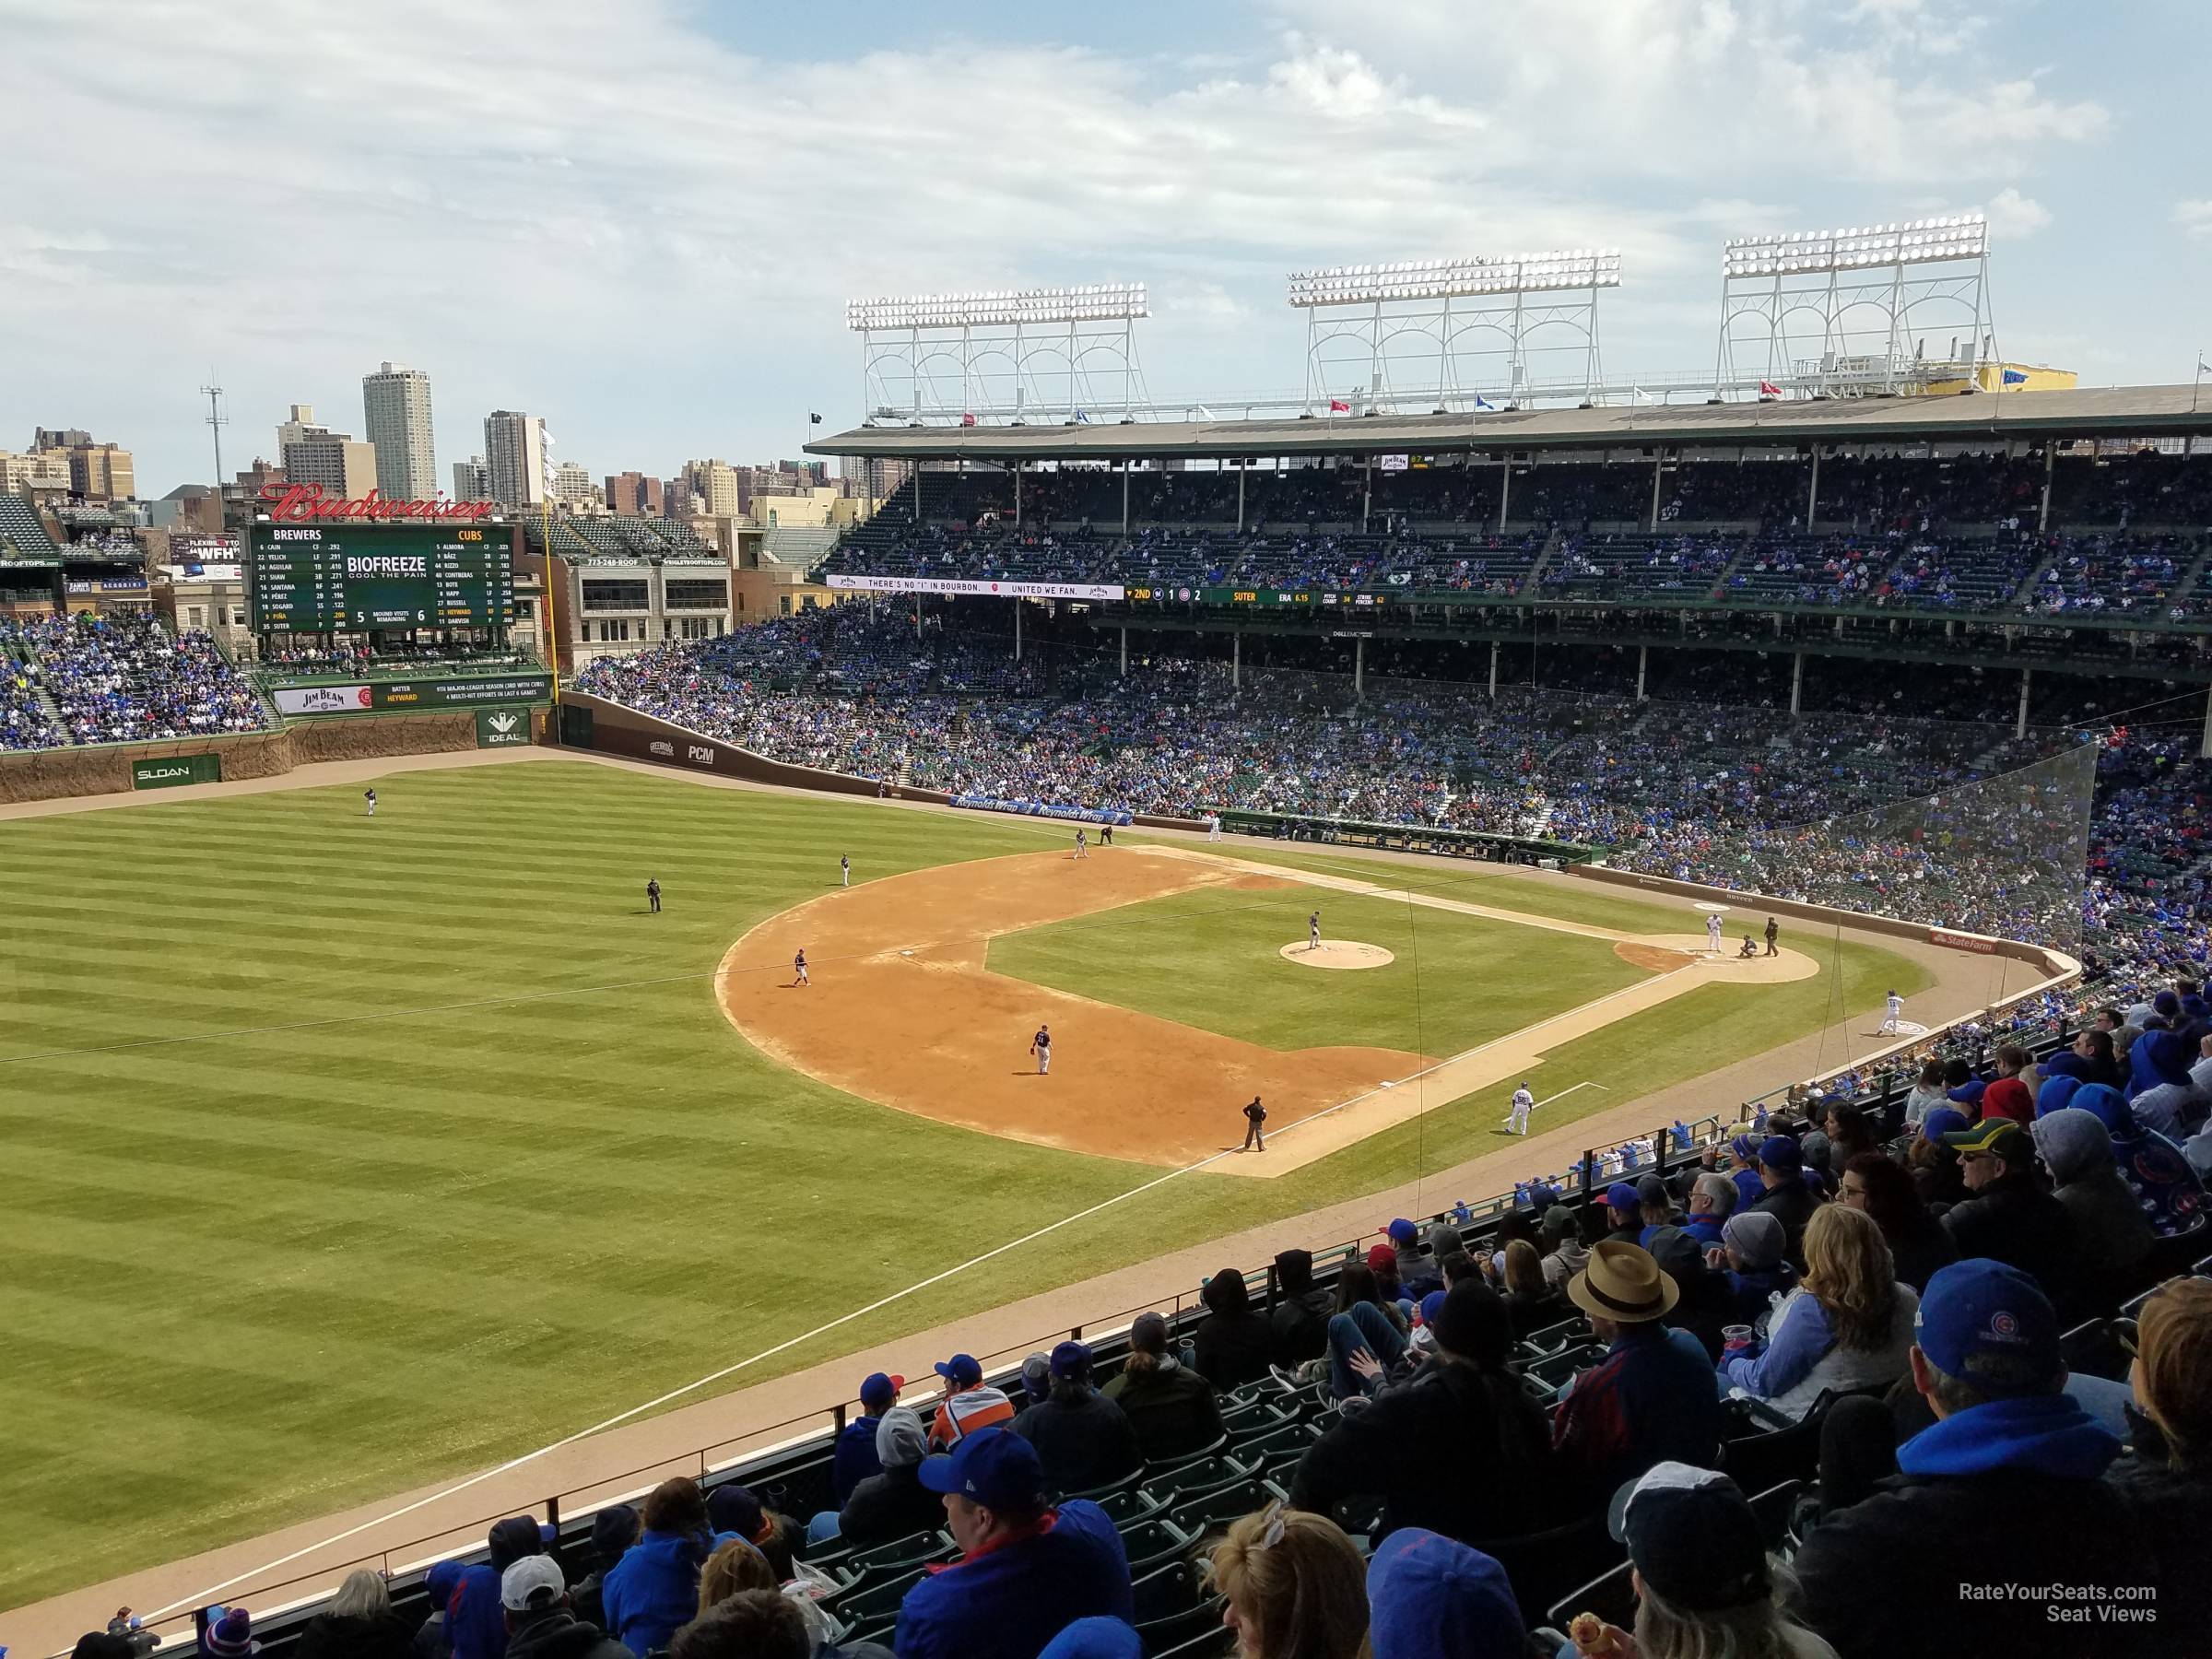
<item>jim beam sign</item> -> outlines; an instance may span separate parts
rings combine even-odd
[[[531,715],[527,710],[498,710],[481,709],[477,712],[476,720],[477,744],[479,747],[527,746],[532,742]]]

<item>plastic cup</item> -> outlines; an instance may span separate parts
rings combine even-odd
[[[1724,1325],[1723,1332],[1724,1346],[1747,1346],[1755,1340],[1755,1327],[1743,1324]]]

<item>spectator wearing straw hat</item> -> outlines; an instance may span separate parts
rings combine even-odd
[[[1594,1499],[1602,1498],[1659,1462],[1672,1460],[1710,1467],[1717,1458],[1722,1437],[1721,1406],[1710,1363],[1694,1339],[1675,1343],[1664,1323],[1679,1292],[1648,1251],[1609,1239],[1592,1248],[1588,1266],[1569,1284],[1569,1298],[1589,1316],[1594,1332],[1610,1346],[1604,1362],[1580,1378],[1554,1413],[1553,1438],[1563,1473]]]

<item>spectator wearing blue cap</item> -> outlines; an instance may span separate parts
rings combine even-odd
[[[1813,1190],[1806,1182],[1802,1148],[1793,1135],[1778,1134],[1766,1136],[1759,1145],[1759,1170],[1762,1191],[1748,1207],[1748,1213],[1770,1214],[1782,1223],[1784,1236],[1783,1256],[1799,1274],[1804,1270],[1803,1238],[1805,1228],[1818,1202]]]
[[[877,1430],[884,1412],[896,1404],[906,1379],[880,1371],[869,1374],[860,1384],[859,1398],[864,1413],[845,1425],[834,1442],[832,1467],[832,1494],[841,1508],[861,1481],[881,1471],[876,1450]]]
[[[650,1651],[666,1646],[674,1632],[696,1616],[700,1570],[714,1547],[706,1503],[695,1480],[677,1476],[661,1483],[645,1500],[641,1537],[602,1581],[601,1596],[607,1631],[641,1658]]]
[[[1877,1482],[1873,1495],[1825,1519],[1808,1534],[1794,1565],[1803,1583],[1805,1618],[1848,1659],[1907,1653],[2001,1653],[2013,1659],[2145,1652],[2146,1630],[2053,1620],[2050,1599],[2012,1594],[2012,1586],[2097,1587],[2109,1596],[2143,1583],[2150,1551],[2120,1493],[2101,1477],[2120,1451],[2120,1441],[2066,1394],[2059,1318],[2050,1300],[2027,1273],[1977,1257],[1938,1270],[1920,1303],[1911,1362],[1912,1382],[1937,1421],[1896,1450],[1897,1475]],[[1881,1412],[1859,1416],[1886,1434]]]
[[[1627,1182],[1616,1182],[1607,1187],[1604,1194],[1604,1206],[1606,1212],[1606,1241],[1637,1244],[1644,1227],[1641,1212],[1641,1201],[1637,1186]]]
[[[1736,1185],[1738,1197],[1735,1214],[1744,1212],[1763,1194],[1765,1189],[1759,1174],[1758,1148],[1761,1135],[1748,1132],[1736,1134],[1727,1144],[1728,1176]]]
[[[1384,1500],[1382,1532],[1410,1524],[1472,1540],[1524,1531],[1552,1487],[1548,1437],[1542,1415],[1508,1365],[1513,1339],[1510,1315],[1497,1292],[1471,1279],[1444,1293],[1431,1324],[1432,1355],[1412,1380],[1380,1393],[1365,1410],[1338,1418],[1300,1461],[1289,1488],[1294,1506],[1325,1513],[1347,1496],[1370,1493]]]
[[[1135,1434],[1122,1408],[1092,1385],[1093,1355],[1088,1345],[1071,1340],[1056,1345],[1051,1355],[1052,1388],[1047,1399],[1023,1409],[1012,1421],[1012,1430],[1036,1446],[1048,1489],[1059,1492],[1079,1492],[1100,1487],[1135,1472],[1144,1461]]]
[[[431,1608],[427,1618],[415,1633],[411,1645],[412,1659],[447,1659],[452,1651],[449,1608],[465,1571],[463,1562],[447,1559],[432,1564],[425,1575],[424,1588]]]
[[[1589,1316],[1594,1332],[1610,1346],[1605,1360],[1578,1379],[1555,1413],[1552,1433],[1562,1473],[1590,1499],[1601,1498],[1657,1463],[1672,1459],[1708,1466],[1718,1459],[1722,1436],[1722,1406],[1710,1362],[1693,1338],[1675,1341],[1663,1321],[1677,1301],[1677,1288],[1648,1253],[1632,1244],[1606,1240],[1592,1249],[1589,1265],[1570,1286],[1569,1298]]]
[[[1523,1618],[1504,1569],[1495,1559],[1463,1543],[1425,1528],[1406,1527],[1393,1533],[1373,1552],[1367,1572],[1372,1659],[1517,1659],[1525,1641]]]
[[[1119,1533],[1099,1505],[1080,1499],[1048,1506],[1043,1468],[1030,1442],[1006,1430],[990,1429],[971,1434],[947,1456],[931,1457],[921,1466],[921,1484],[942,1495],[947,1524],[961,1552],[957,1562],[935,1570],[910,1590],[902,1602],[894,1643],[899,1659],[1031,1659],[1067,1625],[1080,1618],[1104,1617],[1135,1622],[1129,1568]]]
[[[948,1449],[967,1434],[986,1427],[1003,1426],[1012,1421],[1017,1406],[1002,1389],[983,1383],[981,1364],[971,1355],[960,1353],[933,1367],[943,1381],[944,1395],[932,1424],[931,1439],[935,1445]]]

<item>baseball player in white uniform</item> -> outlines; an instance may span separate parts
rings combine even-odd
[[[1319,913],[1316,909],[1309,917],[1309,951],[1317,950],[1321,940],[1321,928]]]
[[[1218,843],[1222,838],[1220,818],[1218,814],[1209,814],[1206,820],[1207,826],[1207,841]]]
[[[1072,857],[1079,860],[1088,858],[1088,839],[1086,830],[1080,828],[1076,831],[1074,849]]]
[[[1724,925],[1722,917],[1717,913],[1708,915],[1706,922],[1709,953],[1719,957],[1723,952],[1723,936]]]
[[[1528,1132],[1529,1115],[1535,1104],[1533,1094],[1524,1079],[1511,1098],[1511,1111],[1509,1124],[1512,1133],[1525,1136]]]
[[[841,855],[841,886],[849,888],[851,865],[849,855]]]
[[[1899,1034],[1904,999],[1892,989],[1887,995],[1885,1017],[1878,1034],[1890,1035]]]

